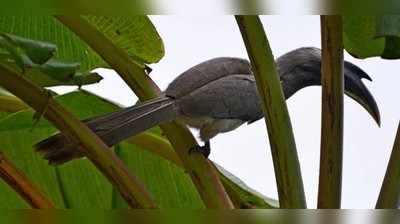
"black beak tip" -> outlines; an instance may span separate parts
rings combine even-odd
[[[362,79],[366,79],[372,81],[371,77],[367,73],[357,66],[349,62],[345,61],[344,63],[345,73],[345,90],[348,95],[364,107],[373,118],[379,127],[381,127],[381,122],[380,113],[376,102],[374,98],[362,81]]]
[[[377,123],[378,127],[381,127],[381,119],[380,112],[378,108],[377,104],[375,100],[369,92],[368,90],[365,101],[362,103],[361,104],[365,103],[364,104],[366,105],[363,105],[365,108],[375,121]]]
[[[379,109],[375,100],[370,92],[365,88],[364,94],[365,93],[364,97],[366,97],[365,104],[366,102],[366,109],[370,114],[373,118],[379,127],[381,127],[381,118]]]
[[[376,111],[375,111],[373,115],[372,115],[378,126],[379,127],[381,127],[381,120],[379,110],[378,110]]]

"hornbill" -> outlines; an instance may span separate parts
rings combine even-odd
[[[161,123],[178,119],[190,126],[200,130],[200,138],[205,142],[204,146],[197,148],[207,156],[209,152],[209,140],[218,134],[233,130],[245,123],[249,124],[264,117],[261,107],[261,104],[254,77],[252,73],[250,63],[245,59],[226,57],[220,57],[203,62],[189,69],[176,78],[159,97],[85,122],[109,147],[129,137],[135,135]],[[285,99],[289,98],[296,92],[306,86],[321,85],[321,50],[313,47],[305,47],[294,50],[279,57],[276,62]],[[344,65],[345,93],[364,107],[379,125],[380,121],[380,115],[375,100],[361,80],[363,78],[372,80],[364,71],[352,63],[345,61]],[[38,143],[35,147],[50,164],[61,164],[75,158],[84,156],[79,144],[68,139],[60,133]]]

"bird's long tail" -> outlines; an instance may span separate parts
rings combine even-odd
[[[111,146],[129,137],[137,134],[161,123],[162,123],[174,120],[177,116],[177,112],[175,108],[174,102],[171,98],[165,97],[161,97],[127,108],[121,110],[113,113],[102,116],[86,121],[87,126],[91,129],[109,146]],[[73,159],[78,158],[83,156],[82,150],[78,150],[80,146],[79,143],[72,141],[60,133],[42,141],[35,145],[36,151],[42,154],[43,158],[47,159],[50,164],[57,165],[64,163]]]

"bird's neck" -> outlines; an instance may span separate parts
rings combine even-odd
[[[321,81],[320,72],[306,71],[296,71],[296,72],[284,74],[280,76],[285,99],[286,99],[290,98],[293,94],[302,89],[309,86],[321,85]]]

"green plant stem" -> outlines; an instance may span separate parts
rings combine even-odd
[[[12,164],[12,162],[7,159],[4,154],[0,150],[0,178],[4,180],[14,191],[18,193],[18,195],[26,201],[32,208],[43,209],[55,208],[55,207],[51,200],[46,197],[44,193],[37,188],[16,166]]]
[[[95,134],[77,118],[55,101],[46,90],[39,87],[29,81],[22,76],[5,67],[0,64],[0,85],[19,98],[38,112],[39,115],[43,116],[52,123],[67,137],[72,141],[76,142],[82,145],[81,149],[85,154],[96,166],[113,184],[118,191],[131,207],[152,208],[156,208],[157,206],[150,194],[139,180],[134,175],[130,174],[119,158],[103,143],[99,137]]]
[[[278,73],[277,72],[275,62],[265,33],[261,22],[258,16],[235,16],[242,35],[251,63],[253,72],[256,79],[257,87],[262,100],[262,104],[272,153],[278,189],[280,208],[306,208],[306,204],[299,162],[293,133],[289,116]]]
[[[376,209],[397,209],[399,204],[400,194],[400,167],[399,163],[400,159],[400,123],[399,123],[395,140],[390,158],[384,179],[382,185],[376,206]]]
[[[0,96],[0,111],[4,112],[8,112],[12,113],[29,108],[26,104],[17,98],[13,96]]]
[[[190,176],[200,195],[207,208],[223,208],[232,209],[233,205],[220,180],[217,172],[213,167],[210,161],[203,156],[197,153],[189,153],[190,149],[197,145],[194,137],[186,126],[180,122],[174,121],[160,126],[163,131],[172,144],[186,171]],[[139,98],[142,101],[156,97],[160,91],[156,84],[147,76],[144,67],[134,62],[125,51],[115,46],[111,41],[95,28],[82,18],[78,16],[57,16],[56,18],[76,34],[104,59],[123,79]]]
[[[343,148],[343,102],[344,80],[343,55],[342,24],[342,16],[330,15],[328,16],[321,16],[321,31],[322,53],[322,74],[321,78],[322,92],[322,106],[321,129],[321,142],[320,165],[319,179],[318,200],[318,208],[333,209],[340,208],[341,202],[342,172]]]

